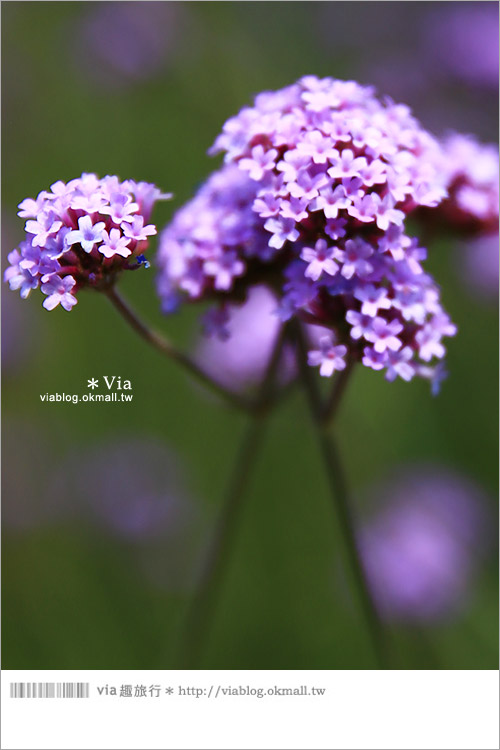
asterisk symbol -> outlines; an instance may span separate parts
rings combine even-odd
[[[88,379],[88,388],[92,388],[93,389],[98,386],[98,380],[94,378],[90,378],[92,379]]]
[[[166,687],[166,693],[169,695],[173,694],[173,692],[174,692],[172,687],[168,687],[167,689]]]

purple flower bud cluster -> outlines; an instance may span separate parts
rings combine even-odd
[[[407,107],[376,99],[372,89],[358,84],[309,76],[280,91],[259,94],[253,108],[246,108],[226,123],[211,152],[226,151],[225,166],[213,174],[191,202],[182,208],[161,236],[158,260],[160,268],[158,290],[168,312],[182,299],[218,299],[221,306],[211,317],[221,335],[227,335],[227,303],[244,299],[248,289],[259,282],[268,285],[280,300],[277,313],[283,322],[295,316],[326,329],[319,348],[310,353],[309,360],[325,377],[345,367],[346,357],[357,359],[370,368],[385,371],[386,379],[438,378],[443,369],[432,366],[431,360],[444,357],[443,337],[455,335],[456,329],[441,307],[439,289],[421,265],[427,251],[406,232],[406,217],[437,206],[446,198],[449,172],[443,168],[444,152],[439,143],[416,122]]]
[[[117,176],[107,176],[100,180],[95,174],[85,174],[67,183],[58,180],[48,191],[42,191],[36,199],[27,198],[20,203],[18,215],[27,220],[25,225],[26,239],[8,255],[9,265],[3,276],[13,290],[20,290],[21,298],[26,298],[32,290],[39,287],[46,296],[43,305],[48,311],[59,305],[69,311],[77,302],[76,293],[84,286],[103,290],[111,285],[120,271],[139,267],[138,256],[146,250],[149,236],[156,234],[156,227],[148,222],[155,201],[168,197],[152,184],[129,180],[121,183]]]

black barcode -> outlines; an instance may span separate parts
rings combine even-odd
[[[78,682],[74,683],[34,682],[18,682],[14,683],[10,683],[10,698],[89,698],[89,683]]]

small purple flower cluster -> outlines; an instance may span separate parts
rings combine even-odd
[[[157,258],[162,271],[158,279],[158,290],[164,312],[175,310],[183,295],[193,299],[217,297],[222,293],[233,291],[237,279],[248,272],[248,263],[253,259],[271,259],[275,251],[267,247],[268,236],[252,207],[256,192],[254,183],[234,166],[230,166],[213,174],[189,203],[175,214],[173,220],[162,233]],[[218,333],[220,338],[228,338],[225,329],[226,316],[223,309],[211,311],[207,319],[207,332]]]
[[[421,267],[427,251],[405,232],[407,215],[438,206],[446,197],[448,173],[442,168],[443,150],[437,141],[419,125],[405,106],[377,100],[371,88],[352,83],[308,76],[281,91],[259,94],[253,108],[246,108],[226,123],[211,152],[226,151],[225,167],[213,174],[191,202],[179,211],[161,237],[158,260],[161,271],[157,288],[168,312],[184,295],[191,299],[219,299],[221,307],[212,314],[210,330],[227,337],[227,301],[243,300],[248,289],[258,282],[268,285],[280,300],[278,314],[283,322],[294,316],[327,329],[318,349],[310,352],[309,361],[324,377],[344,368],[348,356],[375,370],[385,369],[386,378],[410,380],[414,375],[439,379],[442,368],[429,366],[431,359],[444,357],[443,337],[455,335],[456,329],[440,305],[438,287]]]
[[[149,236],[156,234],[156,226],[147,223],[155,201],[167,197],[155,185],[130,180],[121,183],[117,176],[107,176],[100,180],[95,174],[85,174],[67,183],[60,181],[53,184],[49,191],[42,191],[36,199],[27,198],[20,203],[18,215],[26,220],[26,239],[8,255],[9,265],[3,276],[13,290],[20,290],[21,298],[26,298],[32,290],[39,287],[46,296],[43,305],[49,311],[60,305],[68,312],[77,302],[76,293],[83,287],[105,289],[111,285],[121,270],[138,268],[141,263],[139,256],[146,250]]]

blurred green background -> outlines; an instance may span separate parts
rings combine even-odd
[[[3,364],[4,525],[3,532],[3,668],[161,669],[172,665],[198,559],[209,537],[245,420],[210,396],[128,330],[104,297],[84,292],[71,315],[60,309],[47,314],[36,292],[24,303],[4,287],[3,334],[9,348]],[[430,50],[437,17],[469,3],[218,2],[167,3],[11,2],[2,4],[3,174],[2,209],[3,258],[23,237],[23,221],[16,216],[16,204],[60,179],[68,180],[86,171],[154,182],[176,198],[155,208],[154,220],[161,228],[218,163],[205,155],[223,123],[261,90],[283,87],[305,73],[360,79],[412,105],[423,124],[438,131],[457,128],[493,141],[498,130],[496,86],[454,75]],[[338,534],[304,399],[298,391],[273,416],[247,496],[236,543],[203,664],[206,668],[287,669],[352,669],[376,667],[368,636],[338,558]],[[337,432],[351,485],[358,498],[402,464],[432,463],[474,480],[488,498],[490,526],[497,529],[497,314],[495,297],[473,294],[461,272],[458,248],[446,239],[430,252],[428,267],[442,286],[444,304],[460,331],[449,343],[449,378],[438,398],[431,398],[426,382],[386,383],[380,374],[358,367],[341,409]],[[164,447],[180,476],[175,480],[190,509],[182,523],[153,535],[126,536],[95,513],[76,511],[77,496],[85,492],[86,474],[100,476],[95,464],[120,440],[131,468],[147,483],[158,467],[133,448],[134,443]],[[498,566],[494,548],[483,559],[461,611],[427,627],[390,624],[397,668],[496,669],[498,652]],[[167,319],[160,314],[152,269],[124,277],[119,286],[145,318],[187,348],[198,334],[196,308]],[[107,374],[132,380],[134,398],[131,404],[49,404],[40,402],[40,393],[87,393],[87,379]],[[496,3],[472,3],[490,14]]]

